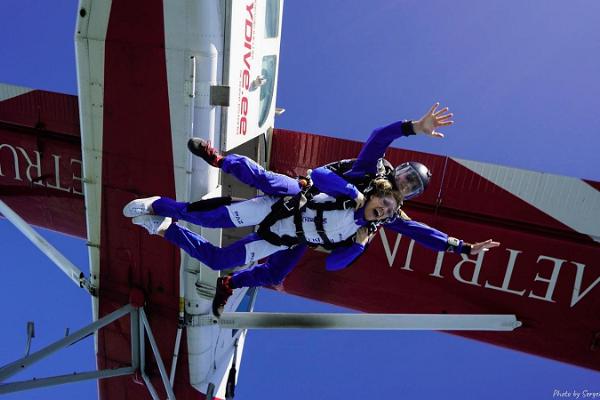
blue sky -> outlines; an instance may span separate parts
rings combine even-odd
[[[289,1],[285,3],[278,103],[287,110],[276,126],[364,140],[373,128],[398,119],[419,117],[435,100],[449,105],[456,116],[456,126],[445,130],[444,141],[414,136],[395,145],[422,151],[600,181],[600,103],[597,96],[600,92],[600,31],[597,27],[600,3],[591,0],[551,1],[544,0],[520,1],[369,1],[357,5],[340,0]],[[255,331],[248,336],[237,393],[239,399],[372,398],[425,398],[551,399],[555,390],[600,391],[600,373],[440,333],[380,332],[279,332]],[[92,320],[88,295],[74,286],[5,221],[0,221],[1,276],[0,295],[4,320],[0,343],[0,364],[21,356],[25,346],[25,325],[28,320],[36,320],[35,348],[63,336],[65,327],[77,328]],[[0,6],[0,82],[75,94],[76,84],[73,37],[77,1],[5,0]],[[297,311],[331,311],[330,306],[262,290],[256,307],[260,310]],[[94,368],[93,349],[90,340],[44,363],[48,368],[61,367],[60,372]],[[86,383],[5,396],[9,399],[95,398],[95,383]],[[88,259],[83,241],[48,232],[43,233],[85,271]]]

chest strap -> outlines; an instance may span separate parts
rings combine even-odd
[[[351,245],[354,241],[355,235],[353,235],[341,242],[332,242],[327,236],[325,231],[323,215],[324,211],[353,209],[356,205],[356,201],[345,198],[340,198],[335,201],[319,203],[312,201],[311,196],[305,193],[301,193],[295,196],[282,198],[275,203],[271,208],[272,211],[267,215],[259,225],[257,232],[260,237],[273,245],[280,246],[292,247],[299,244],[306,244],[313,247],[321,246],[327,250],[332,250],[339,247]],[[314,221],[317,231],[323,243],[313,243],[307,241],[304,233],[302,212],[305,208],[316,209],[316,217]],[[271,231],[271,227],[278,221],[292,216],[296,230],[296,236],[284,235],[277,235]]]
[[[283,246],[292,247],[298,244],[306,242],[302,231],[302,239],[298,233],[295,237],[288,235],[278,235],[272,232],[270,228],[279,220],[294,216],[295,225],[299,217],[301,226],[301,210],[306,206],[306,198],[301,192],[300,195],[283,197],[271,206],[271,211],[258,226],[257,234],[263,239],[276,246]]]

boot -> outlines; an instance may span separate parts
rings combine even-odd
[[[190,138],[187,144],[189,151],[195,155],[203,159],[209,164],[215,167],[220,168],[221,162],[223,157],[216,149],[211,146],[210,142],[207,141],[200,138]]]
[[[224,277],[219,277],[217,280],[216,291],[215,296],[213,300],[212,307],[213,314],[217,317],[220,317],[227,302],[227,301],[232,294],[233,290],[230,286],[231,276]]]

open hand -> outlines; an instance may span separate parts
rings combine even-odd
[[[363,226],[357,230],[355,238],[355,242],[364,246],[374,237],[374,234],[370,234],[369,231],[368,227]]]
[[[357,196],[355,199],[356,207],[355,205],[355,210],[357,210],[364,206],[366,201],[366,199],[364,195],[359,191]]]
[[[497,247],[501,244],[498,242],[496,242],[491,239],[489,239],[485,241],[472,244],[470,255],[476,255],[482,252],[488,251],[491,248]]]
[[[418,134],[423,134],[438,138],[443,138],[444,134],[435,130],[438,128],[452,125],[454,121],[450,119],[453,117],[453,113],[448,113],[448,106],[438,110],[439,102],[434,104],[426,114],[420,119],[413,122],[413,129]]]

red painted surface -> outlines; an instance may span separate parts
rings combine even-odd
[[[445,253],[442,263],[436,264],[437,254],[416,244],[410,252],[410,239],[403,237],[394,253],[397,234],[386,230],[386,242],[377,237],[366,255],[347,270],[326,273],[320,253],[309,253],[284,283],[287,292],[368,312],[458,313],[515,313],[525,325],[513,333],[472,333],[465,336],[600,371],[600,284],[593,286],[600,276],[599,245],[448,158],[418,152],[390,150],[387,158],[395,164],[408,159],[423,162],[431,168],[435,178],[425,194],[405,207],[410,216],[467,241],[495,238],[503,246],[486,254],[477,275],[474,263],[463,262],[460,256]],[[101,316],[129,302],[132,287],[141,290],[148,301],[148,314],[168,369],[175,337],[178,290],[179,251],[160,238],[150,236],[121,216],[121,207],[132,198],[155,194],[174,195],[173,171],[161,1],[113,1],[106,45],[101,260]],[[0,102],[0,155],[0,197],[33,224],[82,237],[86,237],[83,201],[78,168],[81,158],[76,97],[35,91]],[[361,143],[278,130],[274,136],[272,151],[272,169],[292,175],[302,174],[309,168],[343,158],[356,157]],[[99,333],[99,367],[118,367],[129,363],[129,322],[123,319]],[[100,382],[100,397],[106,399],[150,398],[145,388],[128,376]],[[175,388],[178,399],[196,399],[204,397],[189,386],[184,339]],[[155,387],[161,387],[151,354],[147,356]],[[556,285],[547,301],[532,296],[543,297],[552,289],[547,281],[557,271]],[[513,260],[513,272],[504,290],[493,289],[501,287]],[[600,182],[585,181],[599,191]],[[37,173],[37,153],[41,172]]]
[[[408,159],[420,161],[431,167],[435,178],[425,194],[405,207],[410,216],[470,242],[491,237],[503,243],[501,247],[486,254],[476,279],[474,263],[461,263],[460,255],[446,254],[436,270],[437,254],[416,244],[411,253],[409,238],[401,238],[394,254],[397,233],[386,231],[386,242],[377,237],[366,255],[350,268],[339,272],[325,272],[321,253],[311,252],[285,281],[284,289],[290,293],[368,312],[449,313],[515,313],[525,325],[513,333],[477,333],[464,336],[590,368],[600,370],[600,318],[597,312],[600,301],[600,284],[583,294],[599,277],[599,245],[444,156],[392,149],[387,156],[394,164]],[[143,28],[131,21],[109,29],[106,63],[101,261],[101,316],[128,302],[133,288],[140,289],[146,296],[151,322],[168,369],[176,330],[179,252],[162,239],[150,236],[121,216],[121,206],[134,197],[156,194],[174,194],[166,82],[164,66],[164,52],[152,47],[145,36],[145,51],[133,49],[136,35]],[[83,196],[74,193],[81,190],[73,176],[81,174],[64,161],[81,158],[75,97],[35,91],[0,103],[0,144],[9,144],[0,150],[0,196],[32,223],[85,238]],[[272,168],[293,175],[304,173],[306,169],[339,159],[354,157],[361,147],[361,143],[278,130],[273,138]],[[129,363],[129,323],[125,318],[100,333],[98,359],[101,367],[117,367]],[[100,382],[101,399],[149,398],[145,387],[129,376]],[[178,398],[196,399],[204,397],[189,386],[184,339],[175,388]],[[134,18],[133,4],[114,2],[111,19]],[[560,266],[550,302],[532,297],[545,297],[555,265],[553,259],[542,257],[553,257]],[[41,181],[35,168],[29,170],[35,184],[27,178],[28,157],[35,162],[35,151],[40,152]],[[145,9],[147,19],[162,19],[162,8],[155,4]],[[501,287],[513,256],[514,268],[505,292],[490,287]],[[147,359],[155,386],[161,387],[151,354]],[[60,187],[71,191],[56,189],[56,159],[58,159]],[[571,305],[578,281],[580,300]],[[19,175],[15,172],[12,148],[17,154]],[[159,49],[163,39],[159,34],[153,40]],[[127,79],[139,71],[144,79]],[[600,182],[585,181],[599,190]],[[51,104],[55,111],[44,111]]]
[[[34,225],[84,238],[86,234],[84,203],[82,184],[81,153],[77,100],[76,96],[35,90],[0,102],[0,198],[29,223]]]
[[[112,2],[105,49],[103,159],[102,172],[103,179],[100,269],[101,273],[100,316],[108,314],[128,301],[131,287],[142,290],[146,296],[149,318],[164,362],[169,371],[176,336],[179,287],[179,250],[158,236],[151,236],[121,215],[122,207],[133,198],[157,194],[175,197],[174,180],[164,43],[163,4],[157,0],[117,0]],[[128,320],[111,325],[100,332],[98,358],[100,368],[119,367],[129,362],[130,356]],[[128,399],[151,399],[146,387],[134,383],[132,376],[100,381],[100,398],[113,400]],[[204,397],[190,386],[184,337],[182,342],[175,386],[175,393],[178,399],[200,399]],[[166,397],[152,355],[147,352],[148,372],[162,399]]]
[[[52,132],[79,138],[79,127],[78,100],[76,96],[39,90],[32,91],[0,102],[0,121],[23,127],[36,128],[42,131]]]
[[[410,252],[410,238],[402,237],[394,254],[398,234],[386,229],[386,243],[378,236],[371,245],[366,254],[349,268],[338,272],[325,272],[322,253],[310,252],[283,284],[286,292],[367,312],[436,313],[514,313],[525,325],[512,333],[468,333],[464,336],[593,369],[600,370],[600,316],[597,311],[600,305],[600,246],[589,237],[575,232],[539,210],[445,157],[395,149],[387,152],[386,157],[394,164],[408,160],[420,161],[431,167],[434,178],[426,193],[413,202],[407,202],[405,209],[413,219],[426,223],[452,235],[472,242],[492,238],[501,242],[501,247],[486,253],[478,270],[473,262],[464,262],[460,255],[444,254],[443,261],[436,265],[437,253],[416,244]],[[361,144],[342,140],[279,130],[274,133],[271,155],[271,169],[294,175],[304,173],[305,169],[338,159],[355,157]],[[511,278],[501,290],[506,277]],[[557,279],[551,279],[554,271]],[[386,244],[390,255],[386,255]]]

